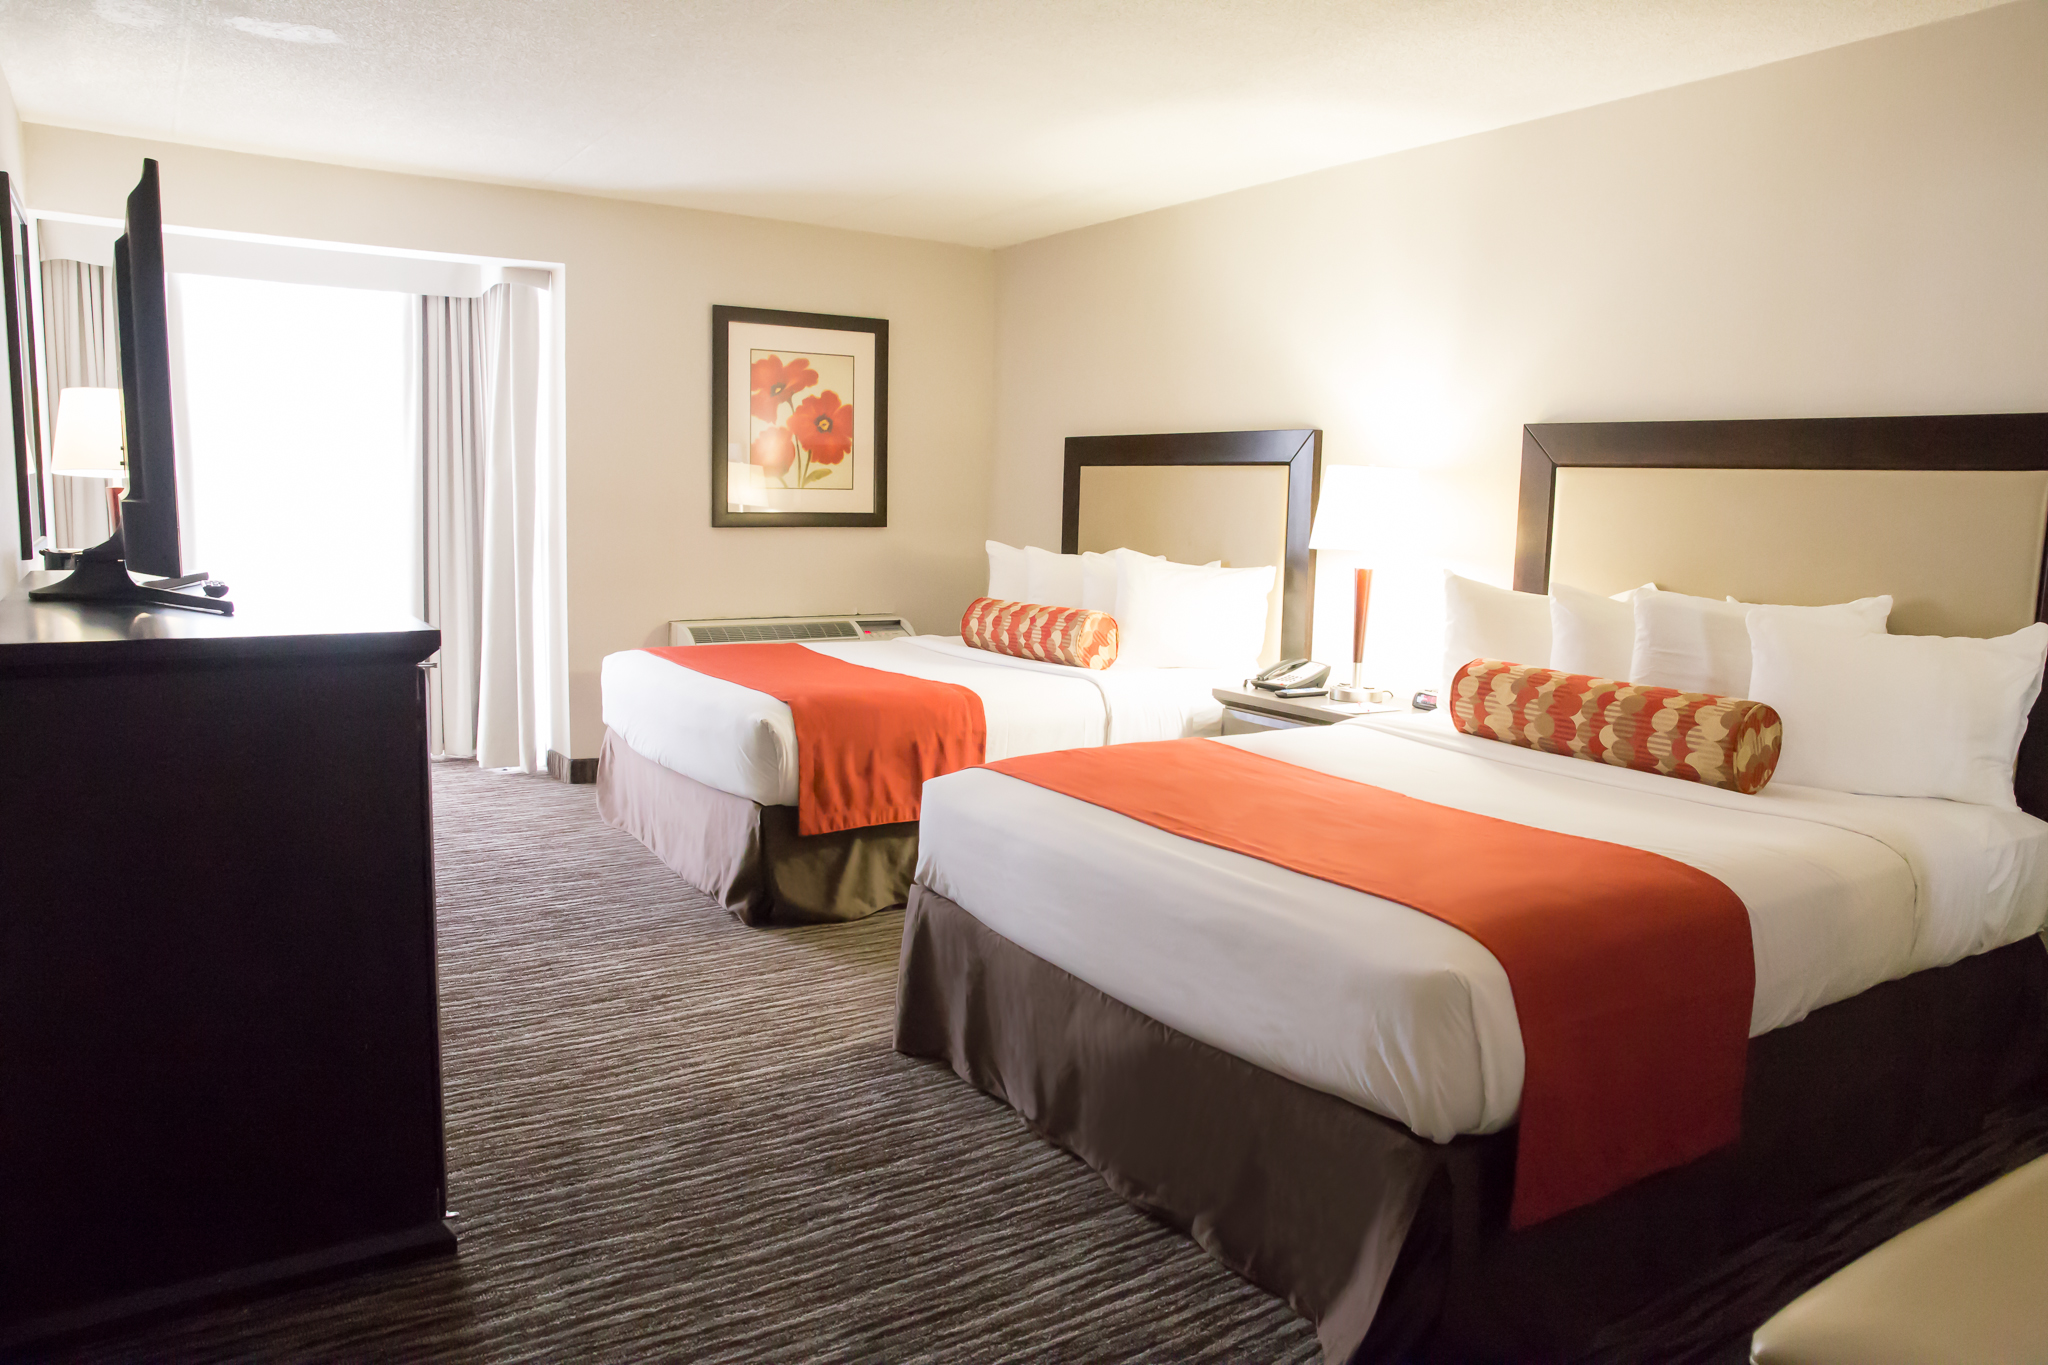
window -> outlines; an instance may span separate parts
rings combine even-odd
[[[417,614],[418,492],[409,396],[412,295],[181,273],[172,278],[172,311],[179,364],[181,500],[190,511],[186,563],[227,581],[241,605],[341,601],[399,615]]]

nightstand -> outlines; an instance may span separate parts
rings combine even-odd
[[[1308,726],[1324,726],[1365,715],[1409,711],[1411,707],[1400,702],[1374,704],[1333,702],[1329,697],[1280,698],[1262,689],[1213,688],[1213,696],[1224,705],[1223,734],[1229,736]]]

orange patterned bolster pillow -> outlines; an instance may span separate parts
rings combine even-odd
[[[961,637],[971,646],[1011,656],[1095,670],[1105,669],[1115,662],[1118,651],[1118,627],[1114,618],[1101,611],[981,598],[972,603],[961,619]]]
[[[1452,683],[1450,709],[1454,725],[1462,732],[1537,750],[1699,782],[1749,795],[1762,790],[1772,777],[1781,748],[1781,718],[1770,706],[1750,700],[1646,686],[1479,658],[1460,668]]]

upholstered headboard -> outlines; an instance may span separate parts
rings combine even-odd
[[[1514,586],[1540,593],[1554,580],[1602,593],[1654,582],[1668,590],[1753,601],[1816,604],[1890,592],[1894,633],[1996,636],[2048,618],[2048,414],[1675,422],[1538,424],[1525,427]],[[2048,697],[2031,719],[2015,784],[2023,808],[2048,813]]]
[[[1320,470],[1321,431],[1311,429],[1087,437],[1069,437],[1065,444],[1062,553],[1109,550],[1125,546],[1190,564],[1219,559],[1228,567],[1280,566],[1272,598],[1263,661],[1308,654],[1313,576],[1307,544]]]

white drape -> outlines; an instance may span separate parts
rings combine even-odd
[[[484,295],[486,373],[483,580],[477,748],[479,766],[534,772],[544,761],[537,742],[535,618],[536,558],[535,476],[540,366],[539,301],[534,288],[505,283]]]
[[[422,615],[443,632],[439,666],[429,678],[430,745],[437,757],[475,757],[482,767],[532,771],[541,766],[537,700],[535,480],[541,374],[538,295],[530,286],[505,284],[476,299],[427,296],[420,299],[418,398],[422,508]]]
[[[41,262],[45,355],[53,421],[60,413],[62,390],[74,387],[119,387],[118,316],[111,269],[74,260],[52,259]],[[51,478],[54,516],[51,529],[56,547],[75,549],[97,545],[111,534],[107,492],[111,481],[64,475]]]
[[[439,757],[474,758],[482,609],[483,413],[485,389],[481,299],[421,296],[420,306],[418,385],[422,518],[422,617],[442,632],[442,646],[428,682],[430,752]]]

